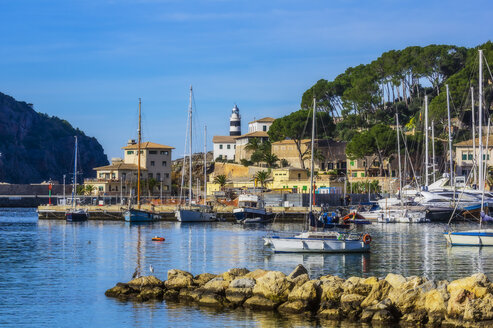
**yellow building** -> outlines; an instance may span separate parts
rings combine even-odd
[[[316,170],[326,171],[327,170],[336,170],[345,173],[346,167],[346,156],[345,152],[346,144],[345,142],[334,141],[322,139],[316,139],[314,146],[315,151],[314,162],[314,166]],[[301,168],[302,166],[297,145],[293,140],[285,140],[272,143],[272,154],[276,155],[279,159],[283,159],[287,160],[290,166],[294,167]],[[304,168],[310,168],[310,157],[311,139],[303,139],[300,143],[300,149],[302,154],[304,154],[303,158]]]
[[[235,155],[235,162],[240,163],[242,159],[250,160],[251,156],[253,152],[245,149],[250,140],[254,138],[258,138],[260,142],[264,142],[264,141],[268,140],[269,136],[268,136],[267,132],[261,131],[257,131],[253,132],[250,132],[241,136],[235,137],[236,142]]]
[[[454,160],[455,162],[457,175],[468,176],[473,166],[474,151],[473,144],[473,140],[469,139],[455,144],[455,149]],[[493,166],[493,136],[490,136],[488,141],[486,136],[482,138],[483,147],[486,147],[486,144],[488,144],[488,150],[487,153],[485,148],[483,151],[483,160],[487,160],[487,167]],[[476,138],[475,142],[476,150],[476,160],[479,164],[479,138]]]

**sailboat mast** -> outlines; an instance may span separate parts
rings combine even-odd
[[[471,107],[472,123],[472,127],[473,157],[473,163],[472,170],[473,168],[474,185],[478,186],[477,185],[477,167],[476,169],[477,164],[476,153],[476,145],[475,134],[476,126],[475,122],[474,103],[474,87],[471,87]]]
[[[72,208],[75,208],[74,197],[77,192],[77,160],[78,148],[77,150],[78,144],[78,140],[76,135],[75,137],[74,158],[74,173],[73,184],[72,203]]]
[[[482,89],[482,50],[479,50],[479,96],[478,94],[479,100],[479,108],[478,112],[479,128],[479,176],[480,191],[484,189],[483,173],[483,153],[482,130],[482,124],[483,120],[482,107],[482,96],[483,98]]]
[[[426,94],[425,97],[425,188],[427,191],[429,182],[428,175],[429,164],[428,155],[429,151],[428,142],[428,98]]]
[[[204,129],[204,190],[203,194],[204,200],[204,205],[206,205],[207,189],[207,127],[205,124]]]
[[[451,121],[450,108],[449,91],[449,87],[447,83],[446,86],[446,93],[447,103],[448,123],[448,127],[449,147],[449,164],[450,182],[451,186],[455,185],[453,168],[452,151],[452,147],[451,126]]]
[[[402,189],[402,180],[401,161],[400,143],[399,126],[399,122],[398,115],[396,112],[396,127],[397,137],[398,153],[397,155],[398,159],[399,179],[399,198],[401,201],[401,206],[402,204],[402,199],[401,195]]]
[[[190,90],[189,109],[189,137],[190,141],[189,146],[189,205],[191,205],[192,199],[192,91],[192,86],[190,86]]]
[[[313,114],[312,121],[311,142],[311,160],[310,181],[310,185],[309,210],[310,214],[312,212],[313,194],[314,167],[314,137],[315,133],[316,105],[316,99],[317,98],[313,97]]]
[[[137,186],[137,201],[138,209],[140,209],[140,188],[141,168],[141,98],[139,98],[139,110],[138,131],[138,150],[137,155],[138,153],[138,159],[137,163],[138,167]]]
[[[431,124],[432,142],[432,166],[433,182],[436,182],[435,166],[436,164],[435,152],[435,148],[434,129],[434,120],[432,120]]]

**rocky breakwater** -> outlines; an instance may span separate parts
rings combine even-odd
[[[425,325],[436,327],[493,326],[493,285],[485,275],[480,273],[450,282],[446,281],[435,281],[416,276],[408,277],[390,273],[384,278],[371,277],[367,278],[353,277],[345,279],[329,275],[310,280],[307,270],[300,264],[289,275],[276,271],[268,271],[260,269],[253,271],[243,268],[235,268],[221,274],[203,273],[195,276],[188,272],[174,269],[168,271],[167,281],[162,281],[153,276],[140,277],[125,283],[119,283],[114,287],[106,291],[106,296],[126,300],[138,301],[161,300],[193,303],[203,306],[219,308],[234,308],[241,307],[256,311],[277,311],[282,314],[290,315],[295,314],[313,316],[323,320],[366,322],[376,324],[398,324],[411,327]]]

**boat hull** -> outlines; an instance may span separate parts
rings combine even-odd
[[[156,214],[147,211],[134,209],[131,209],[124,212],[124,218],[126,222],[150,222],[154,221],[154,215]]]
[[[274,214],[268,212],[263,208],[259,209],[255,208],[238,208],[233,210],[233,213],[237,222],[240,223],[265,223],[270,222],[274,218]]]
[[[66,215],[66,221],[71,222],[79,222],[88,220],[88,213],[86,212],[67,212]]]
[[[370,251],[370,245],[360,240],[347,240],[329,239],[325,240],[315,239],[309,239],[293,237],[289,238],[283,237],[274,237],[269,238],[268,242],[272,248],[274,252],[279,253],[364,253]]]
[[[211,222],[216,220],[216,218],[215,213],[205,212],[205,211],[180,209],[182,210],[176,210],[175,215],[176,217],[179,222]]]
[[[476,246],[480,247],[485,246],[493,246],[493,229],[484,229],[480,230],[459,231],[453,232],[445,232],[444,236],[449,244],[452,246]]]

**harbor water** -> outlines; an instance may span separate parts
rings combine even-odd
[[[301,317],[287,318],[271,313],[254,313],[243,310],[231,310],[219,311],[167,302],[145,303],[122,302],[104,295],[105,290],[114,286],[117,281],[128,282],[135,270],[140,268],[142,275],[150,274],[148,266],[153,265],[156,277],[165,280],[168,269],[177,268],[196,274],[207,272],[220,273],[234,267],[244,267],[253,270],[258,268],[283,271],[287,274],[298,264],[304,264],[312,277],[329,274],[346,278],[352,276],[374,276],[383,277],[391,271],[405,276],[420,275],[433,279],[451,280],[482,271],[493,278],[493,248],[448,248],[442,233],[446,226],[442,224],[375,224],[356,228],[373,235],[371,254],[275,254],[263,245],[263,238],[270,230],[293,231],[302,229],[302,224],[275,224],[270,226],[246,227],[228,222],[184,224],[176,222],[161,222],[144,225],[131,225],[124,222],[92,221],[80,223],[69,223],[57,220],[38,220],[35,210],[17,209],[0,209],[0,327],[165,327],[169,326],[190,327],[310,327],[330,325],[326,323]],[[155,235],[165,237],[165,242],[155,242],[150,239]],[[475,228],[474,224],[463,224],[464,229]]]

